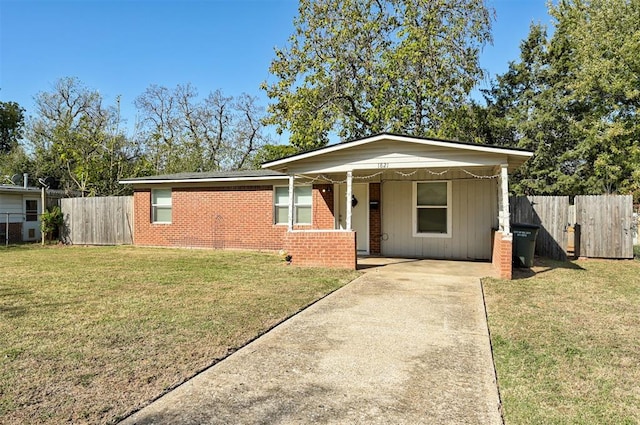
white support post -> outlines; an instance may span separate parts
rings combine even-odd
[[[288,215],[288,228],[289,232],[293,231],[294,215],[294,175],[289,175],[289,182]]]
[[[42,215],[43,213],[44,215],[46,202],[45,188],[44,185],[41,189],[41,213],[38,221],[42,222]],[[41,243],[43,247],[45,244],[45,233],[41,231]]]
[[[346,209],[346,230],[352,230],[352,189],[352,179],[353,181],[352,171],[348,171],[346,178],[346,205],[345,203]]]
[[[499,226],[503,234],[510,234],[510,222],[509,203],[508,180],[508,164],[500,164],[499,195]]]

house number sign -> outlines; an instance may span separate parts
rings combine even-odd
[[[385,169],[389,167],[389,163],[387,162],[381,162],[383,163],[378,163],[378,168],[381,169]]]

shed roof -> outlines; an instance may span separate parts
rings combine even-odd
[[[39,187],[25,187],[17,185],[0,185],[0,193],[13,194],[40,194],[42,189]],[[66,193],[62,190],[52,189],[48,189],[46,192],[48,196],[53,197],[64,197]]]

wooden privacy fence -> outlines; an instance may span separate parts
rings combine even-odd
[[[133,244],[133,197],[121,197],[111,196],[109,197],[67,198],[60,200],[60,206],[64,215],[65,226],[62,237],[64,243],[94,245],[110,245]]]
[[[540,229],[536,241],[536,254],[542,256],[563,261],[567,260],[567,227],[569,223],[568,216],[569,196],[528,196],[526,197],[513,197],[510,199],[511,211],[511,221],[515,223],[527,223],[539,225]]]
[[[576,222],[579,226],[580,240],[580,256],[608,258],[633,258],[633,203],[631,194],[624,196],[575,196]]]
[[[632,225],[633,215],[632,195],[599,195],[595,196],[576,196],[572,206],[568,196],[527,196],[510,198],[512,222],[536,224],[541,227],[536,242],[536,255],[566,261],[568,244],[570,240],[575,244],[575,257],[614,258],[624,259],[633,258],[633,229]],[[575,228],[575,235],[571,233]]]

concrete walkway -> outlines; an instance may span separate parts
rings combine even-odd
[[[362,262],[367,271],[363,276],[310,307],[127,419],[122,424],[483,424],[502,424],[479,276],[492,274],[489,264],[439,261],[393,261],[382,259],[368,259]]]

